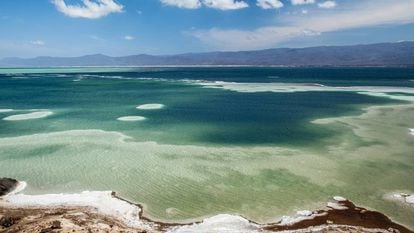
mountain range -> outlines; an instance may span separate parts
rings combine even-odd
[[[240,65],[263,66],[287,66],[310,67],[318,67],[322,66],[330,67],[381,66],[395,67],[406,66],[414,66],[414,42],[406,41],[395,43],[383,43],[363,45],[337,46],[325,46],[302,48],[280,48],[251,51],[222,52],[191,53],[172,55],[150,55],[144,54],[116,57],[107,56],[102,54],[98,54],[75,57],[55,57],[43,56],[32,58],[21,58],[13,57],[0,59],[0,67],[44,67],[67,66],[162,66],[175,65],[179,66],[202,65]]]

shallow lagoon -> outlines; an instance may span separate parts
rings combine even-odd
[[[298,210],[317,207],[333,195],[342,195],[362,205],[382,211],[398,221],[410,225],[414,216],[414,211],[408,207],[385,200],[384,195],[397,190],[414,192],[414,181],[410,178],[414,172],[414,138],[408,128],[414,128],[414,105],[409,101],[414,94],[410,88],[414,87],[414,73],[412,69],[299,69],[277,68],[130,68],[121,69],[79,68],[71,73],[64,69],[36,70],[28,73],[6,70],[0,77],[0,108],[14,111],[0,111],[0,119],[15,115],[49,111],[54,113],[43,118],[14,121],[0,120],[0,176],[14,177],[29,182],[28,193],[72,192],[86,190],[113,190],[133,201],[146,204],[146,214],[152,218],[169,221],[187,221],[219,213],[238,213],[260,222],[274,221],[282,215]],[[255,91],[243,92],[223,87],[213,88],[205,83],[217,82],[256,83],[267,87]],[[289,83],[307,89],[300,92],[269,91],[265,89],[275,83]],[[354,91],[312,90],[316,84],[327,86],[363,87]],[[369,95],[359,93],[369,86],[381,86],[382,91]],[[146,119],[139,121],[120,121],[116,119],[126,116],[140,116]],[[137,106],[158,103],[164,107],[156,109],[137,109]],[[383,91],[388,88],[393,91],[384,95]]]

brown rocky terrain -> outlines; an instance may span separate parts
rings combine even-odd
[[[132,232],[218,232],[214,230],[210,231],[208,221],[203,221],[190,224],[180,224],[156,222],[143,216],[143,210],[142,206],[128,202],[118,197],[113,192],[111,196],[118,201],[133,206],[138,207],[139,213],[134,220],[143,223],[133,226],[118,216],[105,214],[91,206],[61,205],[57,206],[37,205],[21,207],[7,202],[6,194],[13,195],[12,191],[17,188],[19,182],[13,179],[1,178],[0,183],[0,189],[2,193],[0,197],[0,232],[9,233],[19,232],[36,233],[103,232]],[[309,232],[325,233],[332,232],[350,232],[354,233],[365,232],[402,233],[413,233],[407,228],[394,222],[382,213],[357,206],[347,199],[340,197],[334,197],[323,209],[312,211],[299,211],[295,217],[284,217],[279,222],[267,224],[260,224],[243,219],[245,228],[238,228],[237,232],[298,232],[302,233]],[[232,227],[224,232],[233,232]],[[242,217],[233,216],[237,219]]]

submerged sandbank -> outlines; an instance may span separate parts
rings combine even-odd
[[[106,191],[87,191],[75,194],[55,194],[33,195],[17,194],[15,190],[22,191],[21,187],[25,187],[25,182],[18,182],[8,195],[0,197],[0,216],[3,215],[2,219],[9,220],[7,226],[0,226],[5,229],[16,227],[20,229],[30,229],[52,215],[60,215],[53,220],[58,222],[57,227],[62,228],[61,221],[65,230],[75,229],[82,223],[93,229],[110,228],[117,227],[116,232],[124,230],[155,232],[169,232],[173,233],[190,232],[276,232],[280,231],[303,232],[327,232],[327,228],[333,232],[338,229],[351,231],[355,229],[365,232],[399,232],[403,233],[412,231],[392,221],[381,213],[356,206],[345,198],[337,196],[330,200],[325,208],[313,211],[306,210],[300,211],[293,217],[284,216],[277,223],[259,224],[251,221],[241,216],[226,214],[221,214],[207,218],[202,221],[188,224],[180,224],[156,222],[144,217],[142,206],[128,202],[116,196],[114,192]],[[41,218],[37,221],[24,222],[28,218]],[[85,221],[86,215],[93,220]],[[98,225],[93,219],[101,221]],[[39,214],[43,211],[50,214]],[[117,224],[118,220],[123,224]],[[79,222],[79,218],[84,220]]]
[[[0,113],[4,113],[11,112],[14,110],[12,109],[0,109]]]
[[[3,118],[3,120],[10,121],[14,121],[29,120],[33,119],[44,118],[49,116],[53,114],[53,112],[51,111],[35,111],[37,112],[32,112],[30,113],[13,115]]]
[[[414,88],[408,87],[380,86],[328,86],[316,83],[251,83],[231,82],[217,81],[213,82],[209,81],[187,81],[190,83],[202,86],[206,88],[212,88],[245,93],[272,92],[282,93],[305,92],[312,91],[327,92],[325,91],[344,92],[355,92],[360,94],[378,97],[383,97],[398,100],[402,100],[414,102]],[[406,95],[397,94],[395,93],[401,93]]]
[[[395,93],[414,93],[414,88],[408,87],[384,86],[330,86],[324,85],[317,83],[276,83],[278,82],[270,83],[250,83],[236,82],[214,81],[215,82],[207,81],[189,81],[188,82],[199,85],[209,88],[216,88],[240,92],[250,93],[259,92],[294,92],[317,91],[342,91],[365,92]]]

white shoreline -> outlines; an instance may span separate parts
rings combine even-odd
[[[205,219],[201,222],[188,225],[173,227],[169,228],[166,232],[171,233],[180,233],[201,232],[208,232],[245,233],[243,232],[256,233],[263,232],[259,225],[250,222],[246,219],[242,217],[228,214],[221,214]]]
[[[144,219],[139,219],[143,210],[138,206],[116,197],[112,191],[84,191],[80,193],[64,194],[66,193],[54,194],[28,195],[20,193],[26,186],[26,182],[20,180],[15,189],[8,194],[0,198],[0,207],[15,208],[71,208],[79,207],[90,208],[98,213],[118,219],[129,227],[142,229],[153,230],[157,224]],[[241,232],[262,232],[261,225],[250,221],[242,216],[229,214],[219,214],[214,216],[206,218],[199,222],[167,227],[166,232],[174,233],[195,232],[230,232],[234,233]],[[289,226],[304,220],[309,220],[320,215],[315,212],[304,210],[302,211],[297,211],[296,215],[292,217],[288,216],[283,216],[277,224],[279,226]]]
[[[151,229],[149,225],[139,219],[139,215],[142,210],[136,205],[131,204],[112,195],[112,191],[84,191],[80,193],[68,194],[54,194],[28,195],[19,193],[26,187],[26,182],[19,182],[18,186],[10,193],[0,198],[0,206],[3,206],[11,208],[37,208],[80,207],[92,208],[101,214],[113,217],[121,221],[131,228]]]
[[[0,200],[5,197],[11,196],[16,194],[22,191],[26,188],[27,184],[26,182],[22,181],[18,181],[18,183],[16,187],[10,192],[2,197],[0,197]]]
[[[294,217],[284,216],[277,223],[267,224],[261,224],[255,223],[239,215],[225,214],[220,214],[206,218],[199,222],[177,225],[152,221],[146,218],[141,219],[142,209],[140,206],[133,204],[115,196],[114,192],[108,191],[85,191],[80,193],[68,194],[53,194],[33,195],[19,194],[26,186],[26,182],[19,182],[16,188],[7,195],[0,198],[0,207],[13,208],[39,209],[56,208],[86,208],[90,211],[117,219],[129,227],[137,229],[157,232],[162,231],[173,233],[181,233],[192,232],[196,233],[219,232],[244,233],[249,232],[253,233],[266,232],[265,227],[270,226],[284,228],[320,217],[327,216],[329,209],[338,210],[348,210],[347,203],[350,203],[347,199],[340,196],[334,196],[332,200],[327,205],[328,209],[312,211],[306,210],[298,211]],[[312,226],[297,230],[287,230],[282,232],[299,232],[306,229],[323,229],[328,226],[331,227],[359,227],[351,225],[350,226],[333,224],[332,223]],[[401,194],[397,197],[408,197],[414,199],[414,195]],[[367,232],[379,232],[372,228],[368,228]]]

